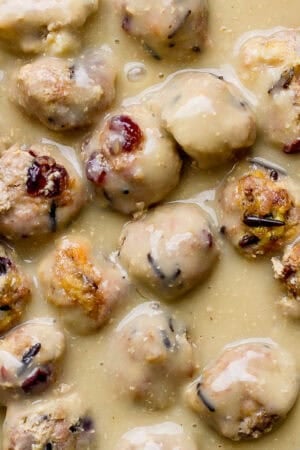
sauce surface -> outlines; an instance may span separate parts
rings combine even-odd
[[[300,336],[299,324],[283,317],[275,304],[281,294],[279,285],[274,281],[271,265],[268,258],[249,261],[238,254],[224,239],[221,245],[221,259],[213,273],[205,283],[179,300],[175,300],[171,307],[175,314],[188,324],[195,347],[196,360],[202,368],[229,342],[254,337],[271,338],[282,345],[294,355],[300,368],[299,340]],[[158,412],[150,412],[117,397],[116,387],[111,384],[106,364],[111,333],[123,316],[144,299],[135,291],[125,306],[111,322],[97,333],[86,337],[75,336],[66,330],[68,348],[59,382],[73,385],[89,405],[95,419],[98,432],[98,449],[113,450],[121,435],[134,427],[152,425],[162,422],[173,421],[184,426],[186,432],[194,438],[200,450],[230,449],[237,448],[248,450],[296,450],[300,446],[298,428],[300,417],[300,404],[299,400],[285,422],[275,431],[258,441],[233,443],[220,437],[197,419],[186,407],[180,395],[174,407]],[[117,97],[114,105],[119,105],[124,98],[137,95],[143,90],[164,80],[172,72],[183,68],[222,69],[229,79],[234,77],[233,66],[237,42],[244,33],[276,27],[297,27],[299,23],[299,2],[295,0],[248,0],[215,0],[210,2],[209,36],[210,42],[206,50],[192,61],[175,64],[167,60],[156,61],[145,53],[136,42],[123,33],[114,15],[110,0],[102,0],[99,11],[87,24],[83,32],[83,48],[97,47],[105,43],[111,46],[117,58],[118,68]],[[84,132],[60,133],[50,132],[36,122],[28,118],[8,101],[7,93],[10,75],[13,69],[28,60],[0,50],[0,133],[11,137],[12,141],[27,142],[53,141],[59,143],[59,149],[80,164],[79,151]],[[96,248],[108,255],[116,249],[121,228],[128,219],[108,209],[101,209],[97,203],[89,202],[73,225],[60,234],[77,233],[90,238]],[[219,170],[200,171],[187,162],[180,184],[168,200],[180,200],[193,199],[214,217],[214,190],[224,178],[232,166],[223,167]],[[23,320],[35,317],[54,316],[55,314],[42,297],[36,274],[38,264],[48,252],[59,234],[47,239],[18,243],[16,247],[25,268],[33,277],[35,284],[34,295]],[[251,154],[268,159],[282,166],[300,183],[300,157],[296,155],[288,156],[258,140]],[[136,64],[143,64],[144,75],[131,82],[126,75]],[[74,147],[75,152],[66,147]]]

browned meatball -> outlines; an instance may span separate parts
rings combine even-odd
[[[255,93],[257,100],[256,110],[259,124],[262,130],[271,142],[277,145],[286,153],[298,153],[300,149],[300,124],[299,120],[300,108],[300,67],[299,63],[300,49],[300,33],[298,29],[288,29],[279,31],[267,30],[243,41],[239,54],[239,74],[245,85]]]
[[[86,198],[86,192],[81,178],[72,165],[58,153],[54,158],[54,147],[47,145],[33,145],[29,147],[15,145],[1,154],[0,162],[0,233],[6,237],[12,239],[44,234],[56,231],[68,223],[78,213]]]
[[[146,0],[114,0],[115,8],[121,20],[122,26],[126,33],[139,39],[144,47],[154,58],[159,59],[166,57],[177,59],[190,56],[194,53],[199,53],[203,48],[206,42],[207,34],[208,10],[207,0],[185,0],[184,2],[175,0],[153,0],[150,2]]]
[[[108,375],[113,378],[118,393],[128,398],[141,403],[150,409],[158,409],[163,408],[173,403],[178,389],[182,382],[192,376],[195,366],[194,367],[192,344],[188,339],[185,326],[174,318],[168,311],[161,307],[160,303],[154,301],[141,304],[133,309],[118,325],[111,339],[111,344],[108,357],[109,368]]]
[[[201,375],[187,390],[187,400],[189,405],[203,420],[216,429],[218,433],[232,440],[255,439],[272,430],[274,426],[284,419],[295,403],[299,392],[299,378],[294,358],[277,344],[269,339],[250,339],[227,345],[217,359],[204,368]]]
[[[220,215],[221,229],[237,249],[248,256],[254,257],[275,251],[281,248],[287,241],[292,240],[299,227],[300,212],[296,186],[288,176],[278,168],[273,169],[270,163],[258,159],[245,171],[242,166],[229,176],[225,183],[221,188],[219,194]]]
[[[4,336],[0,340],[0,404],[6,403],[12,397],[23,393],[27,393],[44,390],[49,384],[55,381],[58,369],[58,364],[65,350],[65,341],[64,336],[55,323],[54,319],[39,319],[27,322],[17,327]]]
[[[273,269],[275,278],[281,281],[282,286],[286,293],[279,302],[279,305],[284,315],[286,315],[296,319],[300,319],[300,242],[298,238],[295,242],[285,248],[282,258],[276,257],[272,258]]]
[[[33,403],[13,403],[8,408],[3,428],[3,450],[31,450],[35,449],[46,450],[96,450],[95,431],[93,421],[83,404],[80,398],[77,394],[69,394],[62,397],[55,398],[48,400],[43,400]]]
[[[58,54],[77,49],[79,40],[78,29],[83,26],[89,16],[97,10],[98,6],[98,0],[24,0],[0,0],[0,39],[7,43],[11,49],[37,53],[47,50]]]
[[[16,257],[13,251],[5,244],[0,242],[0,333],[2,333],[17,323],[20,319],[29,300],[31,292],[31,286],[28,278],[19,266],[16,260]]]
[[[178,183],[181,169],[181,161],[176,149],[175,141],[161,128],[160,119],[143,104],[134,104],[124,107],[108,116],[100,128],[94,132],[90,140],[83,147],[83,154],[86,164],[86,176],[94,184],[97,193],[102,195],[107,201],[111,207],[123,213],[128,214],[141,210],[164,199]]]
[[[41,265],[39,273],[47,300],[58,309],[59,314],[68,326],[77,332],[85,334],[98,329],[110,319],[117,305],[126,300],[127,284],[125,277],[118,268],[108,261],[97,261],[92,254],[92,245],[88,240],[80,237],[65,237],[57,243],[55,251],[46,258]]]
[[[114,84],[116,75],[112,53],[108,46],[98,50],[90,51],[75,59],[66,59],[51,57],[42,57],[24,66],[16,73],[12,91],[12,98],[15,103],[22,107],[24,111],[39,120],[47,127],[53,130],[67,130],[91,125],[95,117],[96,113],[104,111],[111,103],[115,94]]]

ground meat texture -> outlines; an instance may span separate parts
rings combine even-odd
[[[0,403],[5,404],[18,395],[44,390],[49,384],[55,381],[58,370],[59,362],[64,352],[65,346],[65,337],[52,319],[39,319],[27,322],[15,328],[1,338],[0,343]]]
[[[196,450],[196,446],[189,436],[183,430],[182,426],[172,422],[165,422],[156,425],[144,427],[138,427],[131,430],[124,434],[121,439],[116,445],[115,450],[145,450],[149,449],[158,450]]]
[[[152,410],[164,408],[174,402],[178,388],[182,382],[192,376],[194,369],[192,346],[188,339],[185,327],[171,316],[169,312],[162,308],[158,302],[147,302],[136,307],[120,322],[112,336],[108,357],[108,375],[113,378],[118,394],[142,404],[147,408]]]
[[[243,82],[257,97],[256,111],[260,127],[269,140],[275,144],[287,154],[300,152],[300,124],[299,120],[300,110],[300,92],[299,88],[300,72],[299,60],[300,52],[300,31],[291,29],[274,33],[266,31],[263,35],[257,35],[245,41],[240,49],[238,61],[239,74]]]
[[[31,295],[31,284],[28,278],[18,264],[14,252],[4,243],[0,244],[0,333],[6,331],[16,324],[20,319],[26,307]]]
[[[100,328],[111,318],[117,306],[126,300],[128,286],[125,277],[115,265],[103,259],[100,264],[93,256],[91,244],[87,239],[72,236],[63,238],[57,242],[55,251],[42,262],[39,273],[45,296],[49,303],[57,308],[60,316],[71,329],[80,334],[87,334]]]
[[[218,197],[220,209],[220,222],[225,235],[240,252],[247,256],[254,257],[274,252],[281,248],[285,243],[291,241],[299,228],[299,198],[297,198],[297,189],[295,184],[286,174],[275,169],[271,169],[272,164],[263,167],[259,161],[248,167],[242,165],[233,172],[219,190]]]
[[[82,27],[90,15],[98,9],[98,0],[50,0],[42,0],[38,1],[34,0],[0,0],[0,39],[7,44],[14,51],[19,50],[24,52],[37,53],[48,51],[58,54],[73,51],[78,48],[78,43],[80,39],[78,35],[78,29]]]
[[[174,75],[156,91],[152,102],[157,103],[160,113],[163,127],[171,134],[183,150],[196,161],[199,167],[203,169],[219,166],[244,154],[247,149],[254,144],[256,136],[256,124],[254,116],[242,95],[236,87],[222,78],[209,73],[193,71],[186,71]]]
[[[86,197],[86,191],[81,178],[72,165],[56,151],[56,147],[49,145],[33,145],[29,147],[15,145],[1,154],[0,162],[0,233],[10,239],[16,239],[44,234],[53,232],[65,226],[76,214],[84,204]]]
[[[114,98],[115,92],[114,86],[116,75],[112,52],[109,47],[103,47],[98,50],[90,51],[75,59],[67,59],[45,56],[21,67],[15,75],[13,83],[11,96],[13,101],[27,113],[40,121],[47,127],[53,130],[68,130],[87,126],[92,124],[96,114],[105,110],[111,103]]]
[[[296,241],[286,247],[282,257],[276,257],[272,258],[273,269],[275,278],[280,281],[284,294],[278,303],[283,314],[295,319],[300,319],[300,242],[298,238]]]
[[[179,2],[175,0],[167,0],[163,2],[159,0],[154,0],[150,3],[145,0],[114,0],[115,9],[120,18],[121,26],[126,33],[138,39],[142,44],[145,50],[154,58],[158,60],[165,58],[187,58],[199,53],[204,48],[207,37],[208,8],[206,0],[188,0],[183,2]]]
[[[114,112],[105,119],[100,128],[95,131],[89,141],[83,145],[83,156],[85,161],[87,178],[94,184],[97,193],[101,195],[112,208],[126,214],[130,214],[143,209],[164,199],[179,182],[181,163],[175,144],[171,137],[161,128],[159,119],[142,104],[135,104]]]
[[[149,212],[141,218],[125,225],[120,238],[119,258],[121,263],[132,277],[139,283],[162,297],[171,299],[182,295],[205,279],[218,259],[218,244],[213,230],[200,207],[194,204],[170,203],[159,207]]]
[[[284,419],[295,403],[299,390],[299,379],[295,362],[292,356],[269,339],[251,339],[231,344],[224,348],[221,354],[202,371],[201,376],[188,387],[186,394],[186,398],[189,405],[199,416],[220,434],[232,440],[255,439],[272,430],[274,426]]]
[[[34,403],[25,402],[21,403],[13,403],[8,407],[3,429],[3,450],[30,450],[34,449],[47,450],[96,450],[96,446],[95,439],[96,435],[93,421],[78,395],[74,393],[52,399],[41,400]]]

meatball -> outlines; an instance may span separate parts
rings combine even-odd
[[[95,431],[92,419],[83,405],[81,400],[77,394],[68,394],[67,396],[44,400],[29,404],[12,403],[8,408],[3,428],[3,450],[30,450],[34,449],[53,450],[88,450],[95,449]]]
[[[254,257],[276,251],[282,247],[285,243],[293,238],[299,227],[299,202],[297,196],[297,187],[284,171],[259,158],[253,160],[253,165],[240,176],[239,169],[230,175],[220,191],[219,196],[221,231],[227,236],[234,246],[247,256]]]
[[[296,153],[300,151],[300,124],[299,120],[300,108],[300,91],[299,86],[300,68],[299,64],[300,48],[300,30],[286,30],[271,34],[267,33],[261,36],[256,36],[246,41],[240,49],[239,60],[239,68],[242,81],[257,95],[257,112],[260,126],[270,141],[281,148],[286,153]]]
[[[285,248],[282,258],[276,257],[272,258],[273,269],[275,278],[281,281],[282,286],[286,293],[279,302],[279,305],[284,315],[286,315],[296,319],[300,319],[300,242],[298,238],[295,242]]]
[[[84,144],[83,149],[84,158],[86,162],[86,177],[96,186],[96,191],[104,196],[112,208],[126,214],[132,213],[163,200],[172,189],[176,187],[179,181],[181,162],[176,150],[175,143],[161,127],[159,119],[142,104],[136,104],[123,108],[107,117],[100,129],[96,130],[89,141]]]
[[[72,50],[77,49],[78,45],[78,29],[83,26],[89,16],[97,10],[98,6],[98,0],[50,0],[24,0],[0,0],[0,39],[7,43],[11,49],[27,52],[39,53],[49,49],[57,54]]]
[[[0,402],[5,403],[13,396],[23,393],[29,393],[43,390],[51,383],[55,381],[58,369],[58,363],[64,352],[65,346],[65,341],[64,336],[52,319],[39,319],[27,322],[17,327],[4,336],[0,340]]]
[[[50,145],[33,145],[29,147],[15,145],[1,154],[0,160],[0,233],[9,239],[26,237],[53,232],[61,228],[69,222],[81,208],[86,198],[85,188],[81,179],[73,166],[59,154],[54,158],[55,147]]]
[[[107,46],[97,50],[88,52],[80,57],[73,59],[65,59],[53,57],[42,57],[29,64],[24,65],[16,74],[12,90],[12,100],[28,114],[39,120],[47,127],[53,130],[67,130],[91,125],[97,112],[101,112],[110,105],[114,98],[115,92],[114,85],[116,74],[111,50]]]
[[[183,150],[196,161],[200,168],[205,169],[218,166],[244,153],[246,149],[253,145],[256,137],[256,125],[254,116],[241,94],[235,86],[227,82],[221,77],[208,73],[193,71],[186,71],[174,75],[157,92],[154,98],[154,103],[156,96],[159,106],[163,127],[171,134]]]
[[[216,261],[218,256],[218,248],[213,231],[200,207],[195,204],[171,203],[157,208],[144,216],[140,219],[126,224],[121,235],[119,256],[121,263],[136,280],[159,295],[166,298],[173,298],[183,294],[205,279]]]
[[[124,434],[114,449],[119,450],[146,450],[150,449],[157,450],[155,449],[166,450],[196,450],[196,447],[193,441],[184,432],[182,426],[172,422],[166,422],[155,425],[144,427],[138,427],[131,430]]]
[[[0,334],[12,327],[19,321],[30,298],[31,292],[31,285],[28,278],[18,264],[14,252],[5,244],[0,242]]]
[[[150,3],[146,0],[114,0],[115,8],[120,18],[123,30],[130,35],[140,40],[145,50],[157,60],[167,57],[180,58],[190,56],[194,53],[200,53],[205,44],[207,39],[208,7],[207,0],[189,0],[182,2],[175,0],[167,0],[163,2],[159,0],[152,0]]]
[[[295,362],[291,355],[281,348],[270,339],[248,339],[227,346],[215,361],[203,369],[201,376],[190,385],[187,390],[187,401],[189,405],[197,414],[220,434],[232,440],[255,439],[272,430],[274,426],[284,419],[295,403],[299,389],[299,381]]]
[[[108,321],[117,305],[125,299],[127,291],[127,281],[119,269],[109,262],[103,261],[101,265],[93,260],[91,243],[86,239],[75,237],[65,237],[57,243],[55,251],[43,261],[39,273],[46,299],[53,305],[58,308],[59,316],[63,318],[67,325],[80,334],[85,334],[100,328],[104,323]]]
[[[161,409],[173,403],[178,388],[183,380],[192,376],[194,369],[192,346],[188,339],[185,327],[174,319],[166,310],[161,307],[160,303],[152,301],[140,305],[133,309],[118,325],[112,337],[112,342],[108,357],[109,367],[109,376],[114,376],[119,394],[143,404],[150,409]]]

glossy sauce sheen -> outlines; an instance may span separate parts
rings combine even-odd
[[[280,298],[280,288],[273,278],[272,269],[268,258],[249,261],[236,253],[226,241],[221,243],[221,259],[211,277],[202,286],[171,305],[175,315],[186,321],[195,344],[195,353],[197,362],[201,368],[217,355],[224,345],[236,340],[254,337],[269,337],[282,345],[295,356],[300,370],[300,357],[299,346],[300,332],[299,323],[283,318],[274,303]],[[295,407],[281,427],[260,440],[236,444],[220,438],[187,409],[179,395],[175,406],[161,412],[146,412],[142,407],[117,398],[116,391],[106,370],[107,351],[112,331],[124,315],[135,305],[144,300],[137,293],[131,295],[130,301],[118,313],[112,322],[97,333],[87,337],[78,337],[66,331],[68,348],[61,376],[58,382],[72,385],[84,398],[97,422],[99,449],[113,450],[121,435],[134,427],[152,425],[162,422],[172,421],[184,425],[185,431],[195,439],[199,450],[232,449],[238,448],[250,450],[296,450],[300,448],[299,426],[300,414],[300,401]],[[117,106],[123,98],[136,95],[144,89],[162,81],[171,73],[181,68],[224,68],[230,80],[237,41],[243,33],[264,28],[299,26],[299,0],[293,0],[214,0],[210,1],[209,37],[210,43],[207,50],[186,65],[184,61],[177,64],[166,61],[157,61],[146,55],[136,42],[123,33],[113,13],[110,0],[102,0],[99,13],[88,22],[83,34],[84,47],[88,48],[106,43],[110,45],[117,56],[118,65]],[[79,147],[84,133],[74,132],[63,134],[51,132],[22,114],[7,98],[7,87],[11,71],[28,59],[21,60],[6,52],[0,51],[0,123],[0,133],[11,135],[12,140],[29,143],[48,139],[76,149],[77,154],[62,146],[62,151],[79,160]],[[79,233],[92,239],[94,247],[108,254],[116,249],[121,229],[127,219],[107,209],[101,209],[92,202],[85,207],[77,221],[61,234]],[[219,170],[199,171],[188,163],[179,186],[169,199],[196,199],[214,218],[214,190],[223,179],[232,166],[223,167]],[[35,296],[27,309],[25,319],[29,318],[56,315],[41,296],[36,274],[37,265],[53,246],[54,236],[46,240],[19,243],[16,248],[23,260],[25,269],[35,278]],[[261,156],[281,165],[300,183],[300,157],[296,155],[285,156],[277,149],[262,143],[258,140],[252,154]],[[145,75],[135,81],[129,81],[125,71],[135,66],[133,62],[144,63],[146,70]]]

